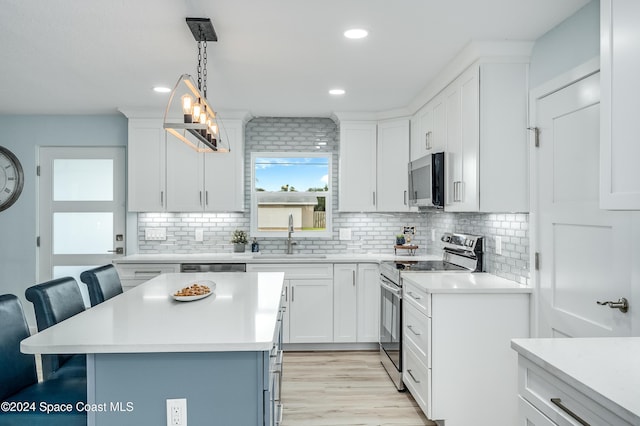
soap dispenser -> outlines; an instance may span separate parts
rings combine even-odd
[[[259,242],[258,244],[257,240],[255,236],[251,245],[251,251],[254,252],[259,252]]]

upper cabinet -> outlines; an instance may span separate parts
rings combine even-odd
[[[443,91],[446,135],[445,164],[446,183],[445,210],[455,212],[527,212],[529,208],[528,197],[527,88],[527,63],[477,63],[465,71]]]
[[[446,118],[444,97],[440,95],[434,98],[422,108],[412,117],[411,124],[411,135],[410,158],[412,161],[431,153],[444,151],[446,147]]]
[[[354,212],[398,212],[409,211],[408,200],[408,174],[410,122],[408,118],[378,121],[340,121],[339,211]]]
[[[637,160],[640,156],[640,145],[636,139],[636,121],[640,111],[640,80],[637,76],[640,72],[640,59],[635,48],[640,42],[640,28],[637,23],[640,18],[640,3],[636,0],[600,0],[601,12],[600,16],[601,40],[600,58],[601,62],[600,82],[601,86],[601,109],[600,194],[600,208],[608,209],[640,210],[640,169],[637,165]]]
[[[222,123],[226,132],[230,147],[230,153],[198,153],[187,146],[171,137],[167,138],[163,129],[161,120],[143,119],[129,119],[128,164],[128,211],[157,212],[165,211],[178,212],[213,212],[242,211],[244,207],[244,126],[242,120],[226,120]]]
[[[162,120],[152,119],[129,119],[128,124],[128,211],[158,212],[166,210],[165,163],[166,156],[164,131],[162,127]]]

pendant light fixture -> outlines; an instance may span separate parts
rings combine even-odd
[[[184,74],[180,77],[170,96],[164,115],[164,128],[168,134],[172,135],[198,152],[229,152],[228,138],[220,136],[225,130],[219,126],[216,113],[209,104],[207,98],[207,41],[217,41],[217,36],[210,19],[206,18],[186,18],[187,23],[197,43],[198,49],[197,86],[190,75]]]

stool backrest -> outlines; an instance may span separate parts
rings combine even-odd
[[[76,280],[71,277],[65,277],[46,282],[30,287],[25,291],[25,295],[28,301],[33,302],[38,330],[41,331],[77,314],[85,310],[84,301]],[[62,354],[58,355],[42,355],[42,364],[44,379],[48,378],[50,374],[56,371],[66,361],[74,355],[68,354]]]
[[[112,263],[82,272],[80,278],[87,286],[89,295],[92,307],[119,294],[123,293],[123,291],[120,279],[116,269]]]
[[[37,382],[37,376],[34,355],[20,353],[20,342],[30,336],[28,325],[20,301],[15,295],[9,294],[0,295],[0,401]]]

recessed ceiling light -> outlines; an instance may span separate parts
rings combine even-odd
[[[355,28],[357,29],[350,29],[344,32],[344,36],[351,39],[359,39],[367,37],[368,33],[368,31],[364,29],[359,29]]]
[[[171,92],[171,89],[166,87],[161,86],[157,86],[153,88],[154,91],[160,93],[167,93]]]
[[[346,93],[344,89],[332,89],[328,92],[332,95],[344,95]]]

